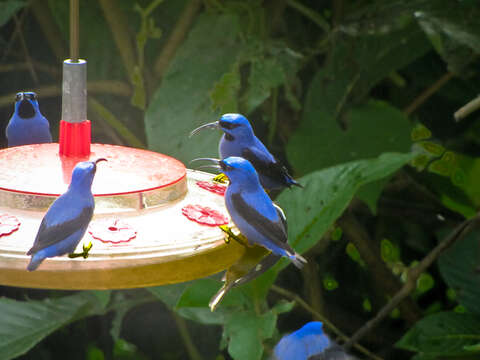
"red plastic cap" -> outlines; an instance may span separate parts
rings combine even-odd
[[[90,155],[91,135],[91,124],[89,120],[77,123],[72,123],[62,120],[60,122],[59,145],[59,151],[60,155],[70,157],[82,157]]]

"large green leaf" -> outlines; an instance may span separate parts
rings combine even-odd
[[[289,243],[299,252],[304,252],[315,244],[343,212],[359,188],[368,183],[387,177],[396,171],[413,158],[412,154],[386,153],[376,158],[356,161],[332,167],[309,174],[299,180],[305,189],[284,190],[279,196],[278,201],[286,213],[288,220]]]
[[[219,133],[206,131],[190,139],[188,136],[191,130],[203,123],[215,121],[219,115],[211,110],[211,101],[209,95],[216,82],[220,80],[223,74],[229,72],[236,61],[240,47],[237,38],[239,31],[238,17],[231,15],[221,15],[201,14],[185,42],[179,49],[162,81],[160,88],[156,91],[145,115],[146,132],[149,148],[171,155],[183,161],[188,161],[197,157],[218,156],[217,148]]]
[[[6,298],[0,298],[0,311],[2,320],[0,322],[0,350],[1,358],[5,360],[11,359],[25,353],[44,338],[56,330],[79,318],[103,312],[101,305],[99,305],[96,296],[88,292],[81,292],[74,295],[55,299],[52,298],[41,301],[17,301]]]
[[[287,154],[289,161],[296,170],[302,174],[346,161],[375,156],[388,151],[406,151],[409,143],[408,123],[404,114],[389,105],[379,102],[372,102],[359,108],[354,107],[350,112],[346,111],[365,98],[373,86],[396,70],[400,69],[426,53],[430,46],[420,27],[413,23],[399,30],[383,34],[356,36],[349,36],[341,33],[332,39],[332,48],[324,66],[316,73],[307,92],[301,124],[288,143]],[[345,125],[346,131],[341,130],[340,122]],[[305,157],[310,153],[314,153],[315,157]]]
[[[413,328],[408,331],[396,345],[397,347],[418,352],[422,355],[433,356],[442,356],[472,355],[471,351],[465,349],[464,347],[477,344],[480,340],[480,318],[471,314],[463,314],[452,312],[442,312],[426,317],[417,322]]]
[[[474,313],[480,315],[480,277],[478,272],[478,268],[480,261],[480,251],[478,243],[479,236],[479,232],[472,232],[462,240],[458,241],[439,258],[439,266],[441,274],[449,286],[455,290],[458,300],[465,308]]]

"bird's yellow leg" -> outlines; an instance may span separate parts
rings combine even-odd
[[[219,228],[228,235],[225,239],[225,243],[227,243],[228,244],[231,240],[232,239],[244,246],[248,246],[249,248],[248,240],[241,234],[236,235],[232,232],[231,228],[226,225],[220,225]]]
[[[228,181],[228,177],[223,173],[221,173],[217,175],[213,178],[213,181],[223,184],[224,184]]]
[[[79,253],[74,253],[68,254],[68,257],[71,258],[83,257],[84,259],[88,258],[89,254],[89,252],[91,249],[93,245],[91,241],[86,245],[84,244],[82,245],[83,251]]]

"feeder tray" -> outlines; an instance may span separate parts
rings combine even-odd
[[[102,144],[92,144],[90,156],[82,158],[71,158],[59,155],[59,144],[53,143],[14,147],[0,150],[0,274],[0,284],[36,288],[65,289],[110,289],[144,287],[182,282],[210,275],[222,271],[236,262],[243,255],[244,247],[233,242],[226,245],[223,232],[216,225],[230,221],[219,186],[204,186],[211,182],[212,175],[204,172],[187,170],[181,162],[168,156],[145,150]],[[26,268],[30,258],[26,253],[32,245],[42,219],[49,205],[67,189],[73,167],[79,161],[95,160],[102,157],[109,160],[99,164],[92,188],[96,204],[94,216],[84,237],[79,243],[76,252],[81,251],[82,246],[92,242],[93,246],[87,259],[64,256],[46,259],[35,272],[27,272]],[[196,217],[186,211],[197,206],[214,212],[209,218],[209,211]]]

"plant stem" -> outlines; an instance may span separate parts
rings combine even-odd
[[[177,49],[183,41],[194,19],[202,4],[202,0],[191,0],[186,6],[176,23],[160,54],[156,60],[154,67],[155,74],[159,79],[163,76],[167,68]]]
[[[129,28],[127,19],[120,6],[116,2],[115,0],[98,0],[103,12],[106,20],[110,28],[117,48],[119,52],[130,81],[133,81],[134,77],[134,68],[136,64],[135,51],[131,34],[128,30]]]
[[[441,242],[428,254],[426,255],[418,265],[409,270],[406,283],[404,285],[383,308],[378,312],[376,316],[363,325],[351,338],[345,345],[346,348],[353,346],[365,335],[378,325],[381,321],[389,315],[393,309],[399,305],[403,300],[409,296],[412,291],[416,288],[416,283],[419,277],[441,254],[445,250],[458,240],[462,238],[471,231],[476,223],[480,218],[480,213],[475,216],[466,220],[459,225]]]
[[[480,107],[480,96],[479,96],[474,99],[470,101],[469,102],[454,113],[454,117],[457,122],[464,118],[473,112],[478,110]]]
[[[184,319],[172,311],[172,316],[173,316],[180,334],[185,346],[191,360],[202,360],[202,357],[199,352],[192,340],[186,323]]]
[[[326,32],[330,32],[330,26],[328,23],[320,14],[304,5],[298,1],[296,0],[287,0],[287,5],[296,10],[304,16],[316,24]]]
[[[272,285],[271,290],[281,295],[294,301],[308,312],[312,314],[315,318],[323,322],[326,327],[327,327],[340,338],[349,344],[350,340],[347,336],[325,317],[321,314],[313,309],[312,307],[296,294],[276,285]],[[367,349],[359,344],[354,344],[355,348],[362,353],[375,360],[383,360],[380,357],[372,353]]]

